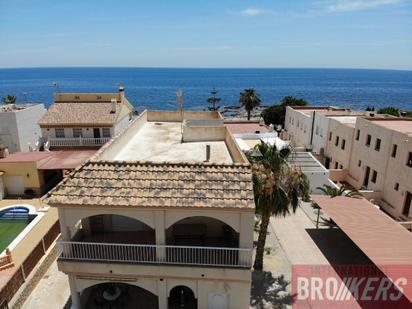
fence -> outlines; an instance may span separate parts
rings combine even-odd
[[[23,262],[21,266],[15,269],[14,273],[9,280],[3,287],[0,291],[0,309],[8,308],[8,304],[18,290],[25,281],[27,277],[32,271],[41,258],[43,257],[47,250],[60,233],[60,228],[59,221],[56,221],[50,229]]]
[[[251,249],[212,247],[180,246],[142,245],[132,244],[102,243],[88,242],[57,241],[60,253],[60,258],[72,260],[101,261],[166,264],[189,265],[212,266],[237,267],[251,267]]]

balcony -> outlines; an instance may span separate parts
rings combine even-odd
[[[115,243],[111,243],[68,241],[58,241],[59,255],[59,259],[64,260],[87,261],[125,263],[160,264],[196,266],[228,267],[233,268],[251,268],[252,249],[216,247],[184,246],[156,245]]]
[[[50,147],[99,147],[107,142],[112,138],[104,138],[106,137],[98,138],[84,138],[81,137],[77,138],[49,138],[48,140],[50,144]]]

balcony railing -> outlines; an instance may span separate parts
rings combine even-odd
[[[49,142],[51,147],[56,147],[75,146],[100,146],[104,144],[110,140],[110,138],[84,138],[80,137],[78,138],[49,138]]]
[[[119,244],[115,243],[77,242],[69,241],[59,241],[58,243],[60,254],[60,259],[70,260],[93,261],[120,262],[160,264],[189,265],[251,268],[252,249],[211,247],[154,245]]]

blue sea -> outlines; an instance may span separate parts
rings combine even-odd
[[[263,106],[279,102],[282,97],[290,95],[306,99],[312,105],[332,105],[349,107],[355,109],[363,109],[368,106],[373,106],[377,109],[384,106],[395,106],[402,109],[412,110],[412,71],[345,69],[197,69],[173,68],[82,68],[32,68],[0,69],[0,97],[10,94],[16,95],[19,102],[25,102],[25,92],[29,102],[42,102],[48,107],[53,101],[53,93],[57,91],[66,92],[115,92],[119,83],[125,87],[127,97],[139,111],[145,108],[154,109],[176,109],[176,92],[180,89],[184,89],[185,99],[185,108],[192,110],[203,110],[207,108],[206,100],[212,88],[215,87],[221,100],[220,105],[225,106],[238,105],[239,94],[244,88],[254,87],[260,93]],[[52,83],[58,83],[58,90]]]

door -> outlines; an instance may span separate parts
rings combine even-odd
[[[100,132],[100,128],[94,128],[93,130],[94,138],[99,138],[101,137]]]
[[[404,205],[402,214],[407,217],[409,217],[410,208],[411,208],[412,197],[412,193],[407,191],[406,197],[405,199],[405,203]]]
[[[6,176],[5,179],[5,186],[7,189],[7,194],[10,195],[19,196],[24,194],[24,180],[23,176]]]
[[[363,184],[364,187],[367,188],[369,183],[370,169],[370,167],[368,166],[366,166],[365,176]]]

